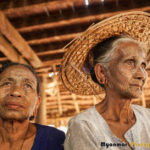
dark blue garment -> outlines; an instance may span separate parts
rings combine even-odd
[[[64,150],[63,145],[65,137],[65,134],[61,131],[53,127],[46,126],[38,124],[35,124],[37,128],[37,131],[33,145],[31,150]]]

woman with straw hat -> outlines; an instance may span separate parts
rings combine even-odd
[[[127,150],[131,149],[142,150],[150,149],[150,122],[149,118],[150,114],[150,110],[136,105],[131,105],[132,99],[138,98],[142,95],[142,91],[148,77],[146,70],[147,64],[149,57],[150,39],[149,41],[150,33],[150,14],[142,12],[129,12],[112,17],[101,22],[91,27],[80,36],[75,39],[71,44],[66,47],[67,51],[62,61],[61,74],[61,79],[68,90],[77,94],[84,95],[95,95],[98,99],[100,94],[103,90],[105,93],[105,97],[101,102],[85,111],[72,118],[69,123],[68,131],[64,146],[65,146],[65,150],[91,150],[110,149],[115,150],[120,149]]]

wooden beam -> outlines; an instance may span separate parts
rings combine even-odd
[[[1,33],[3,33],[7,38],[7,39],[11,41],[11,42],[18,50],[23,56],[24,57],[29,60],[29,61],[34,67],[38,67],[42,66],[42,62],[41,61],[38,57],[34,52],[32,49],[22,37],[18,32],[11,24],[2,12],[0,12],[0,29]]]
[[[36,45],[49,43],[54,42],[64,41],[71,40],[77,36],[81,34],[82,33],[71,33],[73,34],[68,34],[56,36],[45,38],[32,40],[28,40],[27,43],[30,45]]]
[[[50,71],[48,72],[52,71],[52,67],[51,66],[44,68],[42,68],[34,69],[37,70],[35,71],[39,73],[43,72],[47,72]]]
[[[59,112],[57,103],[56,105],[50,105],[48,106],[47,104],[46,108],[50,111],[46,111],[49,112],[53,109],[57,109],[57,112]]]
[[[53,28],[62,27],[69,26],[77,24],[89,23],[90,22],[95,21],[100,18],[96,16],[102,16],[100,15],[96,15],[94,16],[90,16],[79,18],[70,19],[61,21],[54,22],[48,23],[37,25],[30,26],[26,27],[22,27],[17,29],[18,32],[23,33],[32,32],[40,30],[49,29]]]
[[[57,120],[62,120],[60,119],[65,120],[67,119],[68,120],[71,120],[69,119],[73,116],[66,116],[68,117],[64,117],[52,118],[48,118],[47,121],[54,120],[54,119]]]
[[[62,104],[66,104],[66,103],[70,104],[74,104],[74,103],[73,99],[71,95],[61,95],[61,98]],[[78,102],[78,104],[93,104],[92,97],[88,97],[83,99],[77,98]],[[50,96],[52,97],[47,97],[46,99],[47,103],[51,104],[52,103],[50,102],[55,103],[53,102],[58,103],[54,101],[58,100],[57,99],[57,96]],[[86,99],[86,103],[85,101]]]
[[[19,31],[17,32],[23,33],[28,32],[32,32],[40,30],[49,29],[60,27],[70,26],[79,24],[83,24],[97,22],[112,16],[122,13],[129,11],[150,11],[150,6],[147,6],[147,7],[131,9],[130,10],[118,11],[109,13],[111,12],[109,12],[96,15],[92,15],[83,17],[68,19],[66,20],[53,22],[37,25],[30,26],[26,27],[22,27],[17,29]]]
[[[59,110],[58,105],[49,105],[48,104],[47,109],[51,110],[54,109],[58,109],[59,114],[60,114]],[[75,109],[74,105],[62,105],[62,111],[63,109],[64,108],[71,109]]]
[[[56,59],[54,60],[44,61],[43,64],[43,66],[52,66],[53,64],[57,65],[61,65],[60,64],[62,60],[63,59]]]
[[[84,98],[80,98],[76,97],[76,98],[78,101],[78,105],[79,105],[82,104],[80,105],[85,104],[85,105],[88,104],[93,105],[93,101],[91,96],[88,96]],[[67,104],[74,104],[74,103],[73,99],[71,95],[62,95],[61,93],[61,101],[62,105]],[[52,97],[48,97],[46,98],[47,104],[47,105],[50,104],[50,105],[53,104],[57,104],[56,99],[57,101],[57,96],[50,96]],[[96,103],[94,104],[97,104],[97,100]],[[67,101],[66,99],[67,97]]]
[[[3,61],[8,61],[8,58],[6,57],[0,57],[0,62]]]
[[[66,51],[66,49],[57,49],[55,50],[51,50],[39,52],[37,52],[37,55],[40,56],[51,55],[56,54],[65,53]]]
[[[38,73],[47,73],[47,72],[53,72],[53,67],[52,67],[52,64],[51,65],[48,63],[48,65],[45,65],[45,66],[44,65],[41,67],[35,69],[36,72],[38,72]],[[54,59],[54,62],[55,62],[55,60],[56,60],[56,62],[57,62],[57,60],[59,60],[59,59]],[[59,71],[59,65],[58,68],[56,68],[58,72]],[[58,64],[56,63],[57,66]],[[51,60],[50,60],[51,61]],[[52,60],[53,61],[53,60]],[[46,61],[47,62],[47,61]],[[49,61],[48,61],[49,62]],[[44,63],[43,63],[44,64]],[[55,64],[55,63],[54,63]]]
[[[44,73],[46,72],[42,73],[38,73],[38,76],[41,77],[44,75],[48,77],[49,72],[48,74],[48,72]]]
[[[61,99],[62,106],[63,105],[73,105],[74,103],[72,100],[72,99],[69,101],[65,101]],[[50,100],[46,99],[47,106],[50,105],[57,105],[57,102],[55,98],[53,101],[48,101]]]
[[[72,116],[67,116],[65,117],[57,117],[59,118],[53,117],[54,118],[50,117],[52,118],[49,117],[47,120],[47,124],[52,124],[56,126],[58,126],[58,123],[56,122],[60,122],[59,126],[61,126],[62,125],[67,127],[69,121],[71,117]],[[63,121],[63,122],[62,123],[62,121]]]
[[[6,39],[0,34],[0,51],[6,56],[7,56],[8,59],[13,62],[17,62],[25,64],[29,64],[23,59],[23,57],[17,53],[10,43],[8,43]]]
[[[47,114],[56,115],[58,116],[56,117],[60,117],[59,110],[58,112],[58,107],[53,109],[51,108],[47,108]],[[69,109],[65,108],[62,108],[63,111],[67,111]]]
[[[60,11],[64,10],[71,9],[74,11],[75,8],[83,6],[87,7],[85,5],[85,1],[81,0],[60,0],[58,1],[48,2],[46,3],[36,4],[28,6],[16,8],[11,8],[3,11],[6,16],[10,18],[15,18],[28,16],[40,14],[45,13],[48,15],[46,16],[50,16],[51,12]],[[92,4],[103,4],[103,2],[99,0],[93,0],[89,3]],[[115,0],[109,0],[110,2]]]
[[[50,2],[38,4],[22,7],[16,8],[11,8],[3,11],[5,15],[9,18],[15,18],[29,16],[34,14],[35,15],[43,13],[47,13],[45,14],[50,15],[51,12],[55,11],[59,11],[61,8],[61,10],[70,8],[71,6],[72,8],[72,4],[73,2],[71,1],[52,1],[54,2]]]
[[[138,10],[142,11],[146,11],[150,10],[150,6],[148,6],[148,7],[132,9],[128,10],[114,12],[101,14],[92,16],[87,16],[82,18],[78,18],[60,21],[52,23],[50,23],[42,25],[33,26],[33,28],[31,27],[26,27],[28,28],[27,31],[32,31],[33,33],[33,30],[41,29],[46,28],[52,28],[66,25],[70,25],[82,23],[91,22],[91,23],[97,21],[99,21],[112,16],[115,15],[122,13],[124,13],[128,11],[128,12],[131,11],[138,11]],[[46,38],[32,40],[28,40],[28,44],[33,45],[43,44],[53,42],[62,41],[71,40],[77,36],[81,34],[82,33],[74,33],[72,34],[68,34],[62,35]],[[22,31],[23,33],[24,29],[20,29],[20,31]],[[30,28],[32,29],[29,29]]]

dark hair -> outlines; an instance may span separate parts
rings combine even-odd
[[[106,53],[112,49],[112,46],[115,41],[122,38],[132,38],[127,35],[117,35],[112,37],[111,37],[107,39],[102,42],[98,43],[96,46],[91,49],[91,50],[93,57],[93,66],[90,72],[91,76],[93,81],[98,84],[104,89],[105,89],[104,85],[99,83],[99,82],[96,77],[95,73],[94,68],[97,62],[96,60],[101,56],[106,54]]]
[[[40,93],[40,80],[38,76],[37,75],[37,74],[32,66],[24,64],[13,62],[9,63],[8,63],[2,66],[2,68],[0,68],[0,74],[5,70],[10,67],[13,66],[22,66],[26,68],[30,71],[32,72],[32,73],[35,77],[37,81],[37,88],[36,88],[38,96]]]

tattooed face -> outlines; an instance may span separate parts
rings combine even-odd
[[[4,70],[0,75],[0,117],[4,119],[11,120],[22,120],[27,119],[31,116],[33,112],[36,107],[38,96],[36,91],[37,85],[37,81],[35,77],[31,71],[26,68],[22,66],[17,65],[15,66],[11,66]]]

